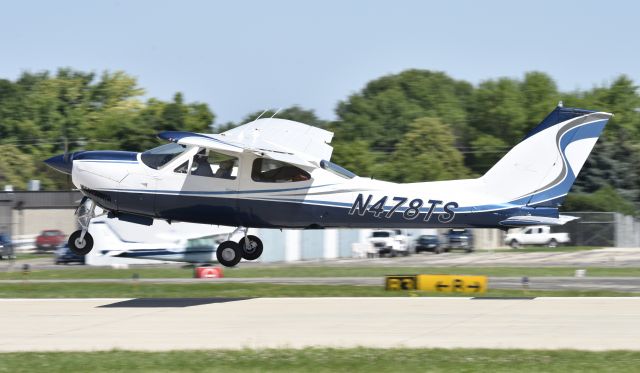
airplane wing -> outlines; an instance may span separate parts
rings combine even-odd
[[[220,134],[202,134],[180,131],[170,131],[162,132],[158,136],[163,139],[184,145],[197,146],[240,154],[244,152],[249,152],[276,160],[311,168],[319,166],[321,159],[329,160],[333,149],[329,144],[334,134],[325,130],[289,120],[270,118],[272,119],[261,119],[235,128]]]
[[[267,119],[260,119],[232,129],[221,134],[225,138],[267,149],[274,148],[279,148],[298,155],[306,159],[321,159],[329,160],[333,149],[329,144],[333,138],[333,133],[322,129],[297,122],[283,119],[269,118]]]

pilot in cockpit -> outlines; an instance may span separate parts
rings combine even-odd
[[[194,156],[192,172],[193,175],[210,177],[214,176],[210,165],[207,158],[207,154],[199,153]]]

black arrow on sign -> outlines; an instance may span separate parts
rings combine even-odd
[[[474,289],[475,292],[479,292],[481,288],[481,287],[479,282],[475,282],[475,285],[468,285],[467,288]]]

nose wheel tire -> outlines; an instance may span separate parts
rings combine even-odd
[[[92,250],[94,242],[92,236],[87,232],[82,239],[81,237],[82,231],[78,230],[71,234],[68,240],[68,244],[69,248],[73,253],[77,255],[84,256],[88,254]]]
[[[245,236],[248,241],[248,246],[244,237],[237,243],[242,251],[242,257],[246,260],[254,260],[258,259],[261,255],[263,251],[263,244],[261,240],[257,237],[252,235]]]
[[[240,247],[237,242],[231,241],[226,241],[221,243],[218,247],[216,251],[216,258],[220,264],[226,267],[232,267],[238,264],[242,258],[242,251]]]

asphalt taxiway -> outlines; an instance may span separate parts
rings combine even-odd
[[[640,297],[616,298],[545,298],[523,299],[417,298],[295,298],[134,300],[116,299],[0,299],[0,318],[3,326],[0,335],[0,351],[78,351],[119,349],[150,350],[286,347],[297,348],[311,346],[351,347],[356,346],[385,347],[496,348],[613,350],[623,349],[640,350]]]
[[[0,286],[4,283],[131,283],[135,282],[153,284],[227,283],[246,283],[293,285],[337,285],[360,286],[384,286],[384,277],[263,277],[261,278],[212,278],[208,279],[190,278],[155,278],[134,280],[130,279],[45,279],[23,280],[0,280]],[[590,290],[594,291],[601,290],[625,292],[640,292],[640,277],[529,277],[523,282],[523,277],[489,277],[489,287],[493,289],[532,290]]]

